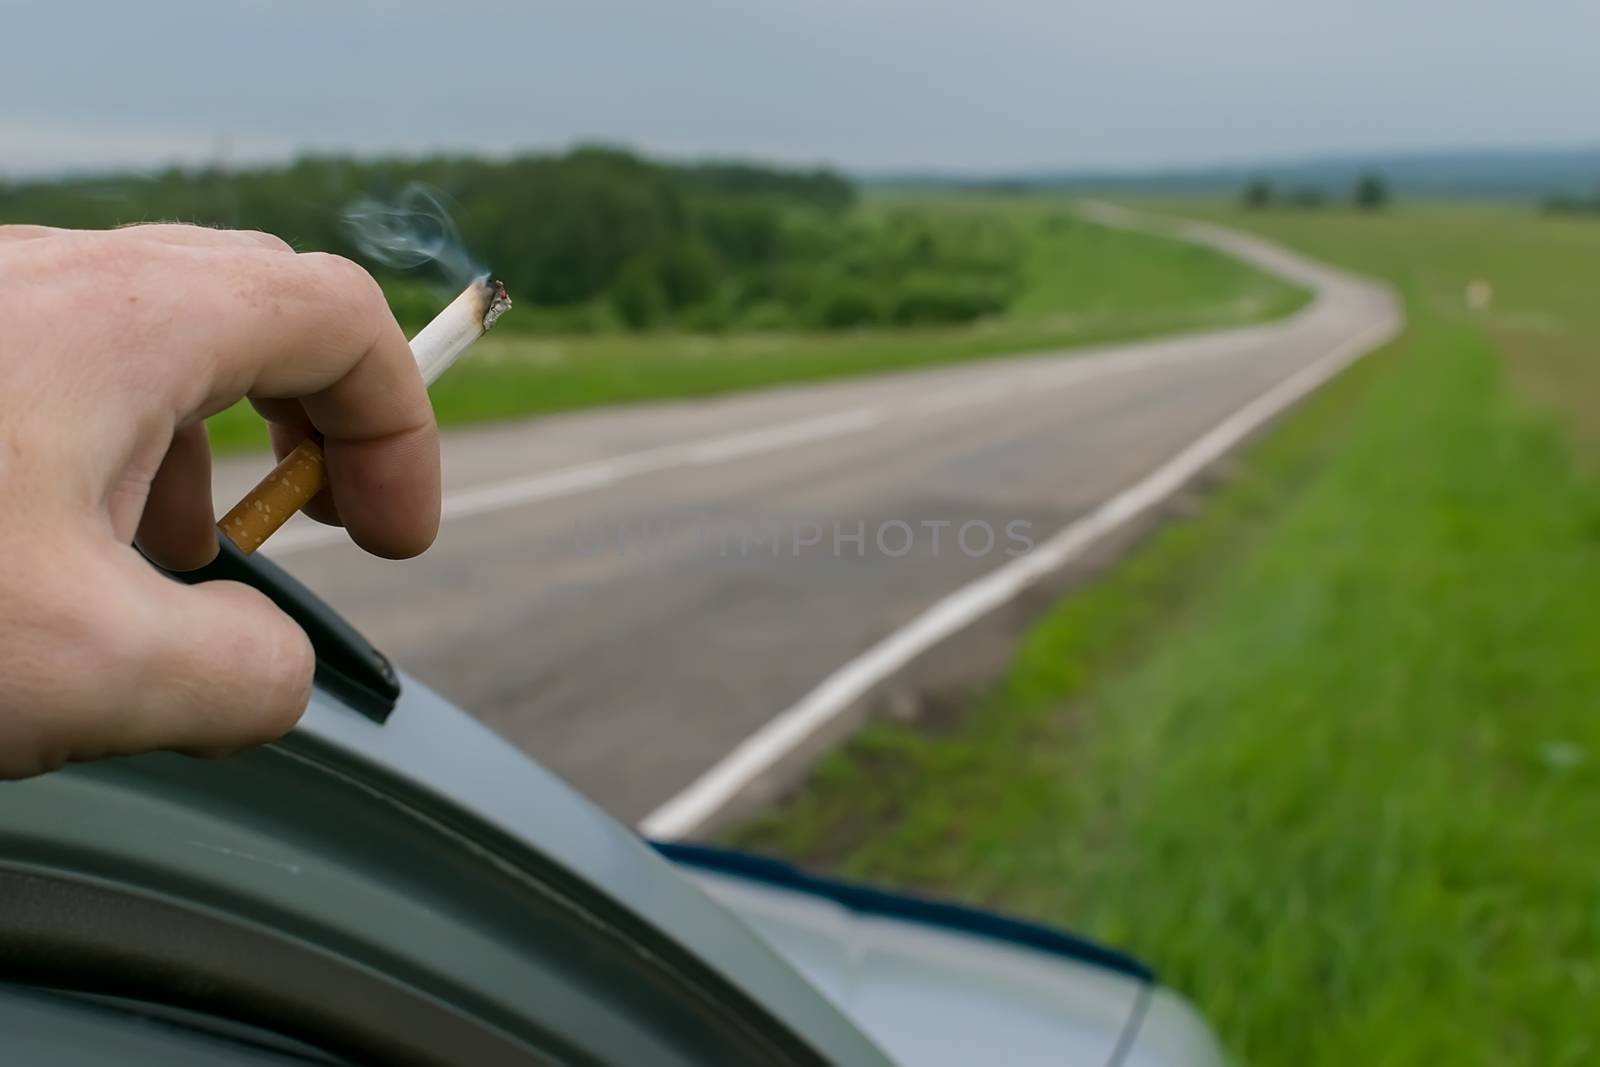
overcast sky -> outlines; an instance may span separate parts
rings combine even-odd
[[[1240,161],[1366,149],[1594,144],[1600,141],[1600,4],[1590,0],[1326,0],[966,0],[544,0],[456,3],[415,0],[75,0],[70,5],[0,0],[0,172],[284,156],[305,149],[365,152],[442,148],[508,151],[599,139],[677,155],[755,156],[797,162],[825,161],[858,170],[1094,169]]]

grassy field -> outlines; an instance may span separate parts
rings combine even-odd
[[[608,334],[569,337],[524,335],[509,331],[492,334],[432,390],[440,423],[450,425],[649,399],[698,396],[783,383],[875,372],[1198,328],[1226,326],[1286,314],[1305,299],[1302,292],[1209,250],[1152,236],[1108,229],[1073,218],[1058,206],[1020,202],[954,206],[931,201],[925,211],[979,210],[1003,213],[1028,235],[1022,291],[1005,314],[967,326],[807,333],[683,334]],[[266,437],[258,419],[242,405],[210,420],[213,446],[220,451],[263,446]]]
[[[1397,284],[1408,302],[1409,332],[1337,381],[1240,458],[1237,475],[1190,518],[1166,527],[1122,565],[1056,608],[1021,646],[1009,675],[959,721],[929,729],[877,724],[825,763],[790,805],[731,836],[736,843],[871,880],[979,901],[1078,929],[1134,950],[1198,1003],[1242,1062],[1254,1064],[1571,1064],[1600,1062],[1600,614],[1600,434],[1599,224],[1503,208],[1419,207],[1382,216],[1209,213]],[[1463,290],[1474,279],[1492,283],[1493,306],[1469,312]]]

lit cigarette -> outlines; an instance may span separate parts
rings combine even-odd
[[[219,529],[246,554],[251,553],[317,495],[327,482],[323,454],[317,442],[309,437],[283,458],[273,470],[219,521]],[[502,284],[485,277],[473,282],[411,340],[410,347],[425,384],[432,385],[512,304]]]

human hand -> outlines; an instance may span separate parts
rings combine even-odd
[[[345,524],[356,543],[381,557],[404,558],[425,550],[437,533],[440,489],[437,428],[409,347],[371,276],[350,261],[323,254],[299,254],[267,234],[148,224],[100,233],[0,225],[0,778],[32,775],[77,760],[163,748],[214,755],[278,737],[297,721],[308,700],[314,657],[303,631],[257,591],[233,582],[184,586],[157,573],[131,546],[174,571],[201,567],[217,552],[204,419],[247,395],[268,421],[279,457],[313,431],[322,435],[330,488],[308,511],[321,520]]]

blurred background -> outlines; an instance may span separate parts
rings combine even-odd
[[[45,5],[0,1],[0,221],[96,228],[167,219],[262,230],[369,265],[412,330],[478,269],[505,279],[517,308],[433,394],[447,437],[447,521],[437,549],[413,565],[367,561],[315,530],[291,528],[277,556],[396,659],[627,820],[646,820],[834,671],[1009,557],[940,548],[931,531],[1022,523],[1032,545],[1105,502],[1314,356],[1372,326],[1335,288],[1179,228],[1182,218],[1216,224],[1393,288],[1406,327],[1080,573],[1023,599],[1001,630],[857,708],[864,724],[724,818],[681,829],[826,869],[1032,915],[1132,948],[1197,1003],[1244,1062],[1587,1062],[1600,1059],[1600,892],[1597,888],[1600,498],[1600,164],[1593,4],[1296,3],[854,2],[452,6],[414,2]],[[1034,369],[1172,336],[1217,357],[1069,401],[1026,385]],[[242,405],[210,420],[222,508],[268,465],[260,421]],[[398,209],[435,256],[404,268],[372,258],[352,219]],[[916,534],[906,554],[872,536],[897,523]],[[836,537],[862,522],[867,550]]]

